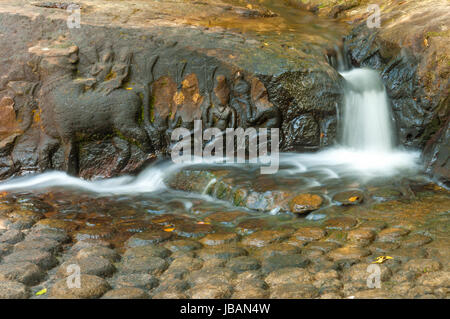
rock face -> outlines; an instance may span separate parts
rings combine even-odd
[[[193,129],[195,120],[202,120],[203,128],[214,127],[219,129],[256,127],[281,128],[282,150],[316,149],[322,144],[332,143],[335,133],[335,114],[341,100],[340,76],[327,62],[323,52],[335,42],[320,34],[314,37],[315,47],[293,43],[287,35],[278,36],[254,33],[242,34],[219,25],[207,26],[202,24],[211,16],[238,21],[249,19],[249,24],[257,21],[261,26],[276,24],[281,18],[269,9],[237,7],[220,1],[209,1],[198,3],[148,1],[131,5],[131,1],[83,2],[80,28],[68,28],[67,12],[58,6],[20,1],[11,4],[1,3],[0,33],[9,35],[1,38],[0,55],[4,62],[0,68],[0,109],[2,127],[0,133],[0,177],[57,168],[87,178],[135,172],[159,155],[166,155],[170,152],[171,134],[175,128]],[[117,20],[111,16],[110,11],[127,18]],[[293,25],[295,33],[301,29]]]

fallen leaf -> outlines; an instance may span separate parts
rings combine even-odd
[[[393,257],[389,256],[380,256],[376,258],[374,262],[371,263],[376,264],[381,264],[385,262],[386,260],[393,259]]]
[[[360,198],[357,196],[352,196],[354,197],[350,197],[349,200],[350,202],[354,202],[358,200]]]
[[[46,293],[47,293],[47,289],[45,288],[41,290],[35,293],[37,294],[34,295],[38,296],[42,295]]]
[[[200,221],[198,222],[197,223],[197,224],[202,225],[207,225],[211,224],[208,222]]]

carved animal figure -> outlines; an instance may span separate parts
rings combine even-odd
[[[149,150],[149,140],[144,130],[137,124],[141,111],[141,99],[133,92],[122,89],[113,89],[109,94],[96,90],[86,90],[87,84],[93,79],[75,79],[78,57],[78,47],[72,45],[56,44],[49,47],[37,46],[30,48],[29,51],[40,57],[39,72],[42,85],[38,94],[41,122],[45,135],[41,140],[39,148],[39,164],[42,169],[48,167],[51,156],[61,142],[64,149],[64,169],[71,174],[76,174],[78,169],[78,150],[75,144],[83,139],[94,138],[101,135],[116,134],[139,145],[145,150]]]

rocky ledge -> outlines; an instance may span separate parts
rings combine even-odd
[[[68,28],[69,2],[11,1],[1,0],[0,5],[0,133],[0,178],[50,169],[60,169],[88,178],[136,172],[156,157],[168,153],[170,134],[177,127],[192,128],[194,119],[202,120],[205,127],[256,127],[281,128],[283,151],[310,151],[332,144],[336,138],[337,115],[342,103],[342,78],[332,65],[341,50],[351,65],[371,67],[380,71],[389,94],[398,126],[399,144],[421,148],[431,173],[445,182],[449,176],[448,151],[448,23],[448,1],[379,1],[381,12],[381,28],[368,28],[366,21],[372,13],[367,11],[368,1],[263,1],[258,4],[248,1],[144,1],[81,1],[81,28]]]

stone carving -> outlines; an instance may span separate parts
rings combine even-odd
[[[101,62],[97,67],[97,79],[87,78],[76,78],[76,74],[78,58],[78,47],[57,42],[49,46],[37,45],[28,50],[39,57],[38,70],[42,85],[38,94],[39,105],[43,130],[45,135],[41,140],[39,147],[39,164],[42,169],[48,167],[51,156],[60,142],[64,147],[64,168],[67,172],[75,174],[77,170],[78,149],[76,143],[85,138],[92,138],[103,135],[112,134],[118,135],[137,144],[144,149],[149,150],[149,140],[145,130],[136,123],[141,113],[141,101],[138,95],[133,92],[120,88],[128,73],[129,63],[131,58],[130,54],[124,53],[120,59],[118,65],[110,66],[112,56],[110,52],[103,53]],[[117,73],[112,77],[105,76],[103,82],[99,83],[99,79],[108,71]],[[94,81],[97,88],[92,89]]]
[[[0,149],[1,149],[14,140],[21,132],[19,125],[16,119],[16,114],[14,108],[14,100],[10,97],[3,97],[0,101]]]
[[[261,127],[272,128],[276,128],[280,127],[281,123],[281,116],[279,111],[269,100],[268,94],[267,90],[262,82],[256,78],[252,78],[251,95],[251,99],[252,103],[256,110],[253,112],[253,116],[248,119],[248,123],[254,126]]]
[[[234,128],[236,123],[236,111],[229,105],[230,99],[230,89],[228,85],[226,77],[223,75],[218,75],[216,78],[210,105],[206,109],[204,121],[207,127],[214,127],[218,128],[223,131],[227,128]]]

